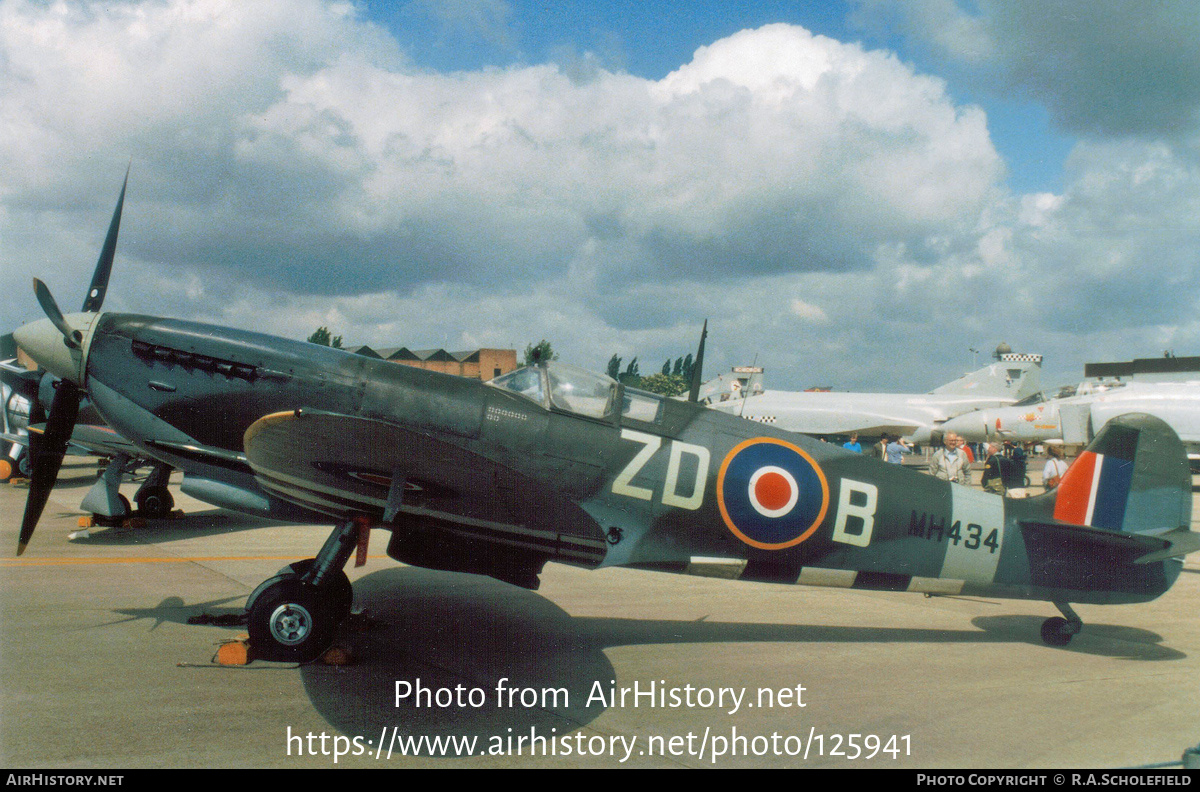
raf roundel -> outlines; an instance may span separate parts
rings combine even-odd
[[[822,522],[828,509],[829,487],[823,472],[810,455],[791,443],[771,438],[756,438],[743,442],[730,451],[721,464],[717,482],[718,506],[727,527],[744,542],[759,549],[776,550],[791,547],[807,539]]]

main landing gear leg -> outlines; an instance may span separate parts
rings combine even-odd
[[[167,486],[173,468],[165,464],[156,464],[150,474],[135,494],[134,501],[137,505],[139,514],[149,518],[164,518],[169,516],[174,506],[174,499]]]
[[[313,659],[326,648],[336,628],[350,612],[353,595],[352,587],[343,569],[358,540],[362,518],[351,518],[337,524],[316,558],[294,563],[259,586],[250,596],[246,605],[250,643],[255,655],[261,659],[305,662]]]
[[[1054,602],[1055,605],[1066,618],[1052,617],[1043,622],[1041,629],[1041,635],[1045,644],[1053,646],[1066,646],[1076,634],[1080,632],[1083,625],[1082,621],[1068,603]]]

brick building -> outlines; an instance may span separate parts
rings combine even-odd
[[[407,347],[374,349],[365,345],[349,349],[354,353],[387,360],[401,364],[452,375],[485,380],[490,379],[516,369],[518,364],[516,351],[511,349],[493,349],[487,348],[470,351],[450,352],[443,349],[411,350]]]

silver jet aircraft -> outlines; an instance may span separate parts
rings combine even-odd
[[[929,442],[932,432],[943,428],[944,423],[955,416],[984,408],[1012,405],[1040,392],[1041,355],[1008,353],[1003,346],[997,349],[995,362],[925,394],[766,391],[760,394],[710,401],[711,408],[791,431],[812,435],[842,435],[856,433],[864,437],[877,437],[883,434],[905,437],[916,443]]]
[[[1021,443],[1059,441],[1071,444],[1086,444],[1115,416],[1132,412],[1154,415],[1172,427],[1185,445],[1192,467],[1200,466],[1200,381],[1180,382],[1133,381],[1126,383],[1083,383],[1072,396],[1001,408],[986,409],[963,414],[945,423],[942,429],[960,434],[969,442],[1008,440]]]

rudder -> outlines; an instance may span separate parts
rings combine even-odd
[[[1054,520],[1061,522],[1129,533],[1156,532],[1191,528],[1191,476],[1184,447],[1176,434],[1165,422],[1151,415],[1134,413],[1112,419],[1071,465],[1054,493]]]

